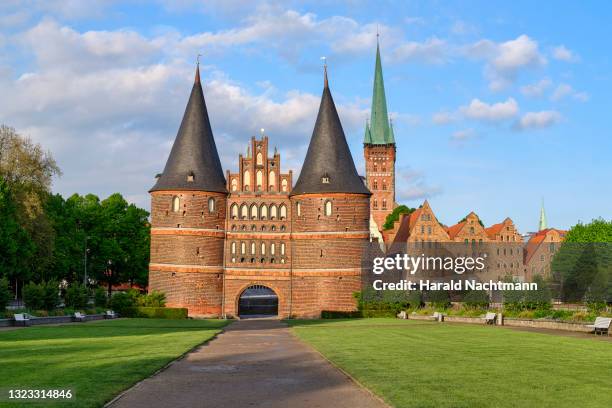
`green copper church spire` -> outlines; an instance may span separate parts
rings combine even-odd
[[[539,231],[541,231],[547,229],[547,222],[546,217],[543,200],[542,199],[542,204],[541,209],[539,223]]]
[[[366,125],[366,129],[364,139],[364,144],[372,144],[376,145],[387,144],[395,144],[394,136],[389,123],[382,68],[379,45],[377,40],[377,45],[375,69],[370,123]]]

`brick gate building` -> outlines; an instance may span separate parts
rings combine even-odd
[[[291,171],[282,172],[280,155],[275,151],[270,157],[268,137],[251,138],[246,156],[239,155],[238,172],[223,174],[209,119],[197,68],[194,85],[176,138],[165,167],[151,191],[151,254],[149,288],[166,293],[168,306],[188,308],[190,315],[213,316],[237,316],[247,312],[241,307],[263,301],[266,311],[274,310],[281,317],[319,317],[322,310],[349,311],[357,308],[352,294],[360,290],[362,253],[369,240],[370,192],[356,170],[325,75],[321,103],[302,171],[294,187]]]

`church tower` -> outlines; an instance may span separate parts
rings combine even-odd
[[[182,121],[163,172],[157,176],[157,181],[151,190],[151,254],[149,270],[149,289],[165,293],[168,307],[187,307],[190,315],[221,316],[223,285],[223,258],[227,201],[226,183],[212,132],[202,89],[198,64],[195,79]]]
[[[290,196],[293,219],[291,236],[293,256],[291,275],[291,300],[292,308],[291,315],[303,317],[320,317],[321,310],[349,311],[357,309],[353,294],[361,289],[361,261],[369,239],[369,200],[371,194],[357,173],[329,87],[325,68],[324,87],[318,114],[302,170]]]
[[[388,116],[379,45],[377,42],[376,58],[370,121],[366,124],[364,140],[364,155],[366,170],[366,182],[373,195],[370,204],[371,208],[372,220],[378,230],[382,231],[386,217],[395,208],[395,171],[396,149],[393,128]]]

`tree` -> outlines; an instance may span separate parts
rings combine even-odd
[[[555,255],[551,267],[553,275],[561,284],[561,296],[564,301],[571,302],[583,301],[587,292],[592,296],[598,293],[605,297],[605,301],[612,303],[612,221],[597,219],[588,224],[580,223],[572,227],[567,234],[563,243]]]
[[[0,277],[5,277],[16,283],[26,281],[31,278],[28,267],[28,263],[33,251],[33,245],[27,232],[17,221],[17,207],[14,201],[13,194],[8,184],[0,176]]]
[[[61,174],[60,170],[50,153],[43,150],[41,146],[20,135],[12,128],[0,125],[0,176],[11,188],[16,207],[16,220],[27,232],[33,244],[30,248],[32,252],[32,257],[22,259],[28,262],[28,268],[36,280],[45,279],[44,273],[51,262],[54,237],[54,232],[43,210],[44,203],[50,191],[53,176]]]
[[[401,214],[410,214],[416,210],[414,208],[410,208],[404,205],[399,205],[389,214],[387,216],[384,224],[383,225],[383,230],[388,230],[393,228],[395,221],[399,220]]]
[[[1,279],[0,277],[0,313],[3,312],[6,307],[7,306],[10,299],[10,293],[8,281],[6,278],[2,277]]]

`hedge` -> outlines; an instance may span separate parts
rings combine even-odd
[[[351,318],[357,318],[362,317],[362,315],[361,311],[331,311],[323,310],[321,313],[321,318],[324,319],[330,319]]]
[[[125,317],[159,318],[162,319],[186,319],[188,316],[188,312],[187,308],[177,308],[155,307],[137,307],[128,309]]]

